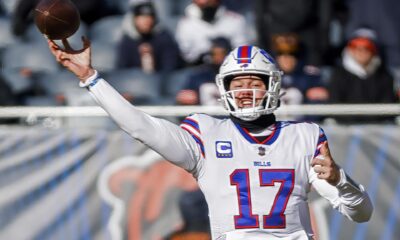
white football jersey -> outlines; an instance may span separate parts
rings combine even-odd
[[[310,162],[318,152],[318,145],[327,139],[318,125],[311,123],[277,122],[271,127],[272,132],[268,138],[261,142],[249,134],[247,130],[234,123],[229,119],[221,120],[202,114],[196,114],[187,118],[182,122],[181,127],[191,133],[200,147],[203,157],[202,162],[198,164],[197,175],[199,185],[204,193],[208,203],[213,239],[220,237],[229,239],[229,234],[234,234],[235,239],[259,239],[263,236],[278,237],[293,235],[290,239],[308,239],[312,234],[307,201],[307,194],[310,189],[310,174],[316,174],[311,169]]]
[[[326,139],[325,135],[318,125],[310,123],[278,122],[270,128],[272,133],[262,142],[251,136],[248,132],[228,119],[223,120],[200,114],[190,116],[183,121],[180,127],[168,121],[150,116],[129,103],[105,81],[96,74],[80,86],[87,87],[96,101],[116,122],[128,134],[150,147],[172,163],[185,169],[193,174],[198,180],[199,185],[205,195],[208,205],[213,239],[238,240],[283,239],[302,240],[311,238],[312,234],[307,203],[307,195],[312,185],[320,195],[329,200],[333,207],[352,220],[360,222],[367,221],[371,216],[373,207],[367,193],[361,185],[357,185],[345,175],[343,169],[340,169],[341,178],[337,186],[333,186],[324,180],[319,179],[310,164],[313,157],[319,155],[319,148]]]

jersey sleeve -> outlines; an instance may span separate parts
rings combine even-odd
[[[321,127],[319,127],[319,131],[318,140],[316,145],[316,149],[314,153],[314,158],[320,155],[320,149],[325,141],[326,142],[327,142],[327,138],[325,134],[325,133]]]
[[[196,115],[191,115],[183,120],[180,126],[180,127],[186,131],[190,134],[197,144],[199,149],[200,149],[202,157],[205,158],[205,151],[204,144],[202,139],[200,127],[198,119]]]
[[[340,173],[341,177],[339,182],[335,187],[326,181],[317,177],[317,174],[310,165],[309,178],[310,182],[314,189],[323,197],[329,201],[334,208],[351,220],[357,222],[364,222],[369,220],[372,214],[373,208],[370,198],[362,185],[355,182],[348,176],[342,168],[340,168]],[[322,145],[327,139],[325,134],[322,128],[319,128],[319,134],[318,139],[316,142],[314,157],[320,157],[320,149]]]
[[[81,87],[87,87],[90,93],[95,100],[110,116],[121,128],[131,136],[157,152],[167,160],[176,165],[181,167],[194,174],[196,170],[197,164],[202,155],[200,150],[196,142],[189,133],[181,128],[177,125],[163,119],[152,117],[131,104],[127,101],[111,86],[102,78],[92,79],[91,82]]]

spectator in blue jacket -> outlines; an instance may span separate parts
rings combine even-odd
[[[322,103],[328,101],[328,92],[321,79],[320,73],[318,68],[311,66],[305,64],[303,56],[303,50],[297,34],[291,33],[280,34],[274,35],[272,39],[273,49],[276,55],[277,64],[284,73],[282,80],[282,90],[287,93],[281,98],[283,104],[299,104]]]
[[[126,16],[123,22],[123,26],[124,34],[119,43],[117,58],[117,68],[141,68],[144,72],[149,73],[162,72],[163,74],[174,70],[180,67],[182,62],[180,56],[180,52],[177,44],[173,36],[169,31],[158,24],[156,11],[154,5],[150,2],[140,2],[132,6],[131,11]]]
[[[207,62],[195,68],[192,74],[190,74],[184,87],[178,93],[176,98],[177,103],[181,105],[219,105],[219,99],[220,97],[217,86],[215,83],[215,76],[218,72],[220,66],[223,62],[226,56],[231,50],[231,44],[229,40],[223,37],[217,37],[211,40],[210,40],[212,45],[206,58]]]

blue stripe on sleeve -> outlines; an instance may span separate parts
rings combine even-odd
[[[193,120],[186,118],[187,119],[183,120],[183,123],[185,123],[191,126],[197,130],[199,133],[200,131],[200,129],[198,123]]]

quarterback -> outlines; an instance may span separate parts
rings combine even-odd
[[[195,177],[207,200],[212,234],[212,239],[230,240],[289,239],[304,240],[313,238],[307,201],[307,196],[312,188],[331,203],[332,207],[355,222],[364,222],[370,219],[373,209],[370,199],[363,186],[354,182],[332,159],[324,132],[317,124],[311,123],[276,121],[273,113],[279,105],[281,77],[282,73],[277,69],[274,59],[265,51],[254,46],[241,46],[229,53],[221,67],[216,79],[222,101],[230,116],[225,119],[219,119],[203,114],[194,114],[188,117],[178,126],[168,121],[150,116],[129,103],[114,89],[91,67],[90,44],[88,40],[84,40],[85,48],[78,52],[71,50],[65,41],[66,50],[62,49],[49,39],[48,44],[57,61],[75,74],[80,80],[80,86],[86,88],[97,102],[123,130],[160,154],[174,164],[185,169]]]

